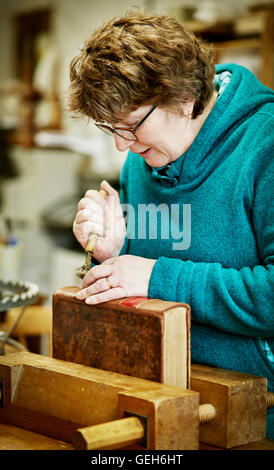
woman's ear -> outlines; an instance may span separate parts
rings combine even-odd
[[[192,118],[194,105],[195,103],[195,99],[194,99],[185,103],[181,103],[180,107],[181,107],[182,116],[186,118],[187,120],[191,120]]]

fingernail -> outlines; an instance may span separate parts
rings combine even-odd
[[[88,297],[85,301],[85,303],[89,305],[94,304],[96,304],[97,303],[95,298],[93,297]]]
[[[80,291],[81,292],[78,292],[75,296],[76,298],[81,300],[82,299],[84,298],[84,293]]]

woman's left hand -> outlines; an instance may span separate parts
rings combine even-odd
[[[76,298],[83,300],[88,304],[95,304],[125,297],[130,297],[134,296],[147,297],[150,277],[156,260],[148,259],[131,255],[121,255],[123,256],[110,258],[101,264],[90,269],[83,279],[82,289],[76,294]]]

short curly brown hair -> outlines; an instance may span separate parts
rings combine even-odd
[[[79,54],[73,58],[70,67],[69,109],[77,115],[87,116],[97,121],[115,122],[142,105],[158,105],[173,110],[179,110],[179,104],[195,99],[193,118],[200,114],[210,99],[214,90],[213,82],[215,71],[212,51],[208,45],[203,43],[174,18],[163,15],[156,15],[140,11],[133,13],[129,13],[119,19],[113,18],[97,29],[87,41]]]

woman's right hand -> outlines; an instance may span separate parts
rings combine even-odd
[[[119,255],[124,243],[126,232],[126,227],[120,202],[118,192],[107,182],[103,181],[100,186],[107,194],[106,200],[95,190],[88,190],[83,198],[79,201],[77,214],[73,223],[73,232],[76,238],[81,245],[85,249],[90,234],[97,234],[98,238],[93,256],[100,263],[112,257]]]

